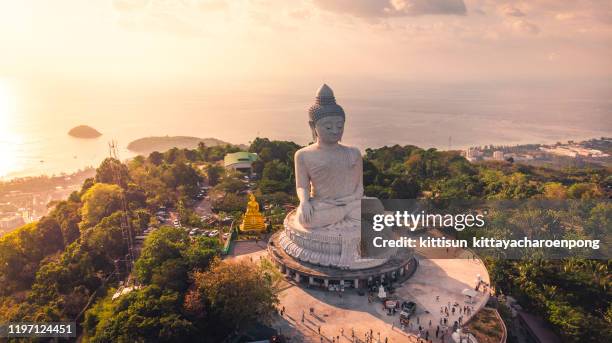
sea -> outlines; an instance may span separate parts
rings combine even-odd
[[[119,158],[126,159],[136,154],[126,149],[129,142],[142,137],[176,135],[217,138],[228,142],[247,144],[256,137],[293,141],[303,145],[311,141],[307,112],[314,101],[314,94],[319,85],[313,82],[277,85],[232,85],[223,89],[190,87],[143,89],[77,87],[62,89],[39,87],[31,92],[5,81],[0,87],[0,180],[39,175],[60,175],[98,164],[109,155],[108,142],[117,141]],[[501,84],[497,82],[447,83],[443,84],[377,80],[360,83],[338,80],[332,85],[338,102],[346,111],[346,125],[343,143],[365,149],[397,144],[442,149],[464,149],[471,146],[488,145],[509,145],[577,140],[612,136],[612,87],[610,82],[510,82]],[[71,137],[66,133],[73,127],[82,124],[88,125],[103,133],[98,139],[80,139]]]

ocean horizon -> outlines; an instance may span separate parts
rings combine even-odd
[[[26,103],[34,99],[25,97],[15,107],[6,127],[0,129],[0,151],[4,157],[0,171],[0,180],[29,176],[70,173],[89,166],[96,166],[109,155],[108,142],[113,140],[118,143],[119,157],[123,159],[136,156],[126,148],[132,140],[150,136],[181,136],[210,137],[236,144],[247,144],[256,137],[293,141],[303,145],[311,140],[306,111],[313,102],[315,90],[302,86],[294,91],[232,91],[182,94],[168,93],[152,93],[130,96],[107,94],[98,97],[81,94],[67,101],[65,95],[61,103],[45,98],[35,106]],[[581,140],[612,135],[612,102],[608,86],[598,88],[541,86],[526,89],[516,86],[465,85],[461,86],[402,85],[361,88],[340,83],[334,89],[338,103],[344,108],[347,116],[343,143],[365,149],[397,144],[442,149],[464,149],[471,146],[537,143],[544,144],[570,140]],[[80,124],[88,125],[101,132],[103,136],[93,139],[78,139],[68,135],[69,129]]]

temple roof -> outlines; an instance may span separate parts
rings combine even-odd
[[[245,162],[247,163],[251,163],[256,160],[257,160],[257,154],[248,152],[241,151],[239,152],[233,153],[229,153],[224,156],[224,163],[225,167],[227,167],[233,164],[241,163]]]

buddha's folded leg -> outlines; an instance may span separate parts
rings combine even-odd
[[[356,200],[343,206],[327,206],[319,204],[315,204],[313,207],[313,215],[308,223],[300,223],[306,228],[318,228],[323,227],[340,222],[340,221],[347,220],[359,222],[361,219],[361,200]]]
[[[302,222],[303,227],[311,229],[312,228],[319,228],[333,224],[338,222],[342,220],[346,217],[348,208],[345,206],[321,207],[313,206],[313,214],[309,222],[306,223]]]
[[[359,199],[347,204],[347,213],[345,217],[348,220],[360,222],[361,220],[361,199]]]

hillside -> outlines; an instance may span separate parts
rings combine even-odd
[[[226,145],[230,143],[214,138],[202,138],[187,136],[154,136],[137,139],[128,144],[127,148],[132,151],[142,154],[148,154],[154,151],[165,151],[175,147],[182,149],[185,148],[192,149],[197,147],[200,142],[202,142],[207,146],[212,147],[210,146]]]

